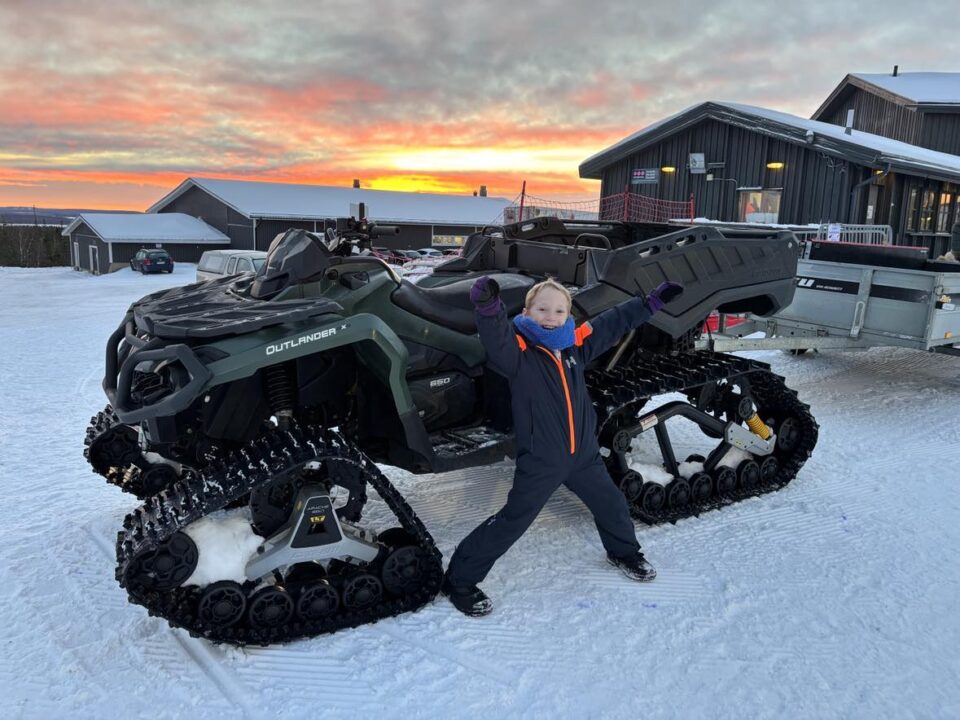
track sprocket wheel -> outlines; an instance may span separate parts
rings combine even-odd
[[[146,549],[136,555],[126,569],[126,583],[148,590],[166,591],[180,586],[196,569],[199,558],[199,552],[193,540],[186,533],[177,531],[170,539],[151,549]]]

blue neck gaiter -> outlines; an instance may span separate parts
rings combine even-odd
[[[564,325],[553,329],[547,329],[541,326],[529,317],[521,314],[516,316],[513,321],[517,328],[536,341],[551,350],[562,350],[575,345],[575,324],[573,318],[569,317]]]

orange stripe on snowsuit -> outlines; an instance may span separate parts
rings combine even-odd
[[[541,346],[536,346],[549,356],[554,362],[560,375],[567,405],[569,430],[570,448],[570,455],[574,454],[576,447],[575,442],[574,419],[571,398],[565,374],[563,370],[562,363],[551,351]]]
[[[588,321],[575,329],[575,346],[579,347],[582,346],[587,337],[591,335],[593,331],[592,327]]]
[[[527,347],[526,343],[524,339],[520,334],[515,335],[519,347],[521,351],[526,351]]]

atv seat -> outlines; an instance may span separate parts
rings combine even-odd
[[[419,287],[405,280],[401,284],[392,294],[392,299],[397,306],[420,317],[443,326],[463,333],[472,334],[477,332],[474,316],[474,309],[469,297],[470,290],[478,275],[441,286],[429,288]],[[502,299],[509,316],[519,313],[524,305],[527,291],[537,281],[533,278],[513,273],[497,273],[489,275],[500,285]]]

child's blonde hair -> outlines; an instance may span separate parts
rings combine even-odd
[[[543,290],[548,288],[556,290],[565,296],[567,303],[567,308],[568,314],[572,309],[572,296],[568,289],[552,278],[548,279],[535,284],[530,289],[526,295],[525,302],[526,309],[530,309],[537,295]]]

